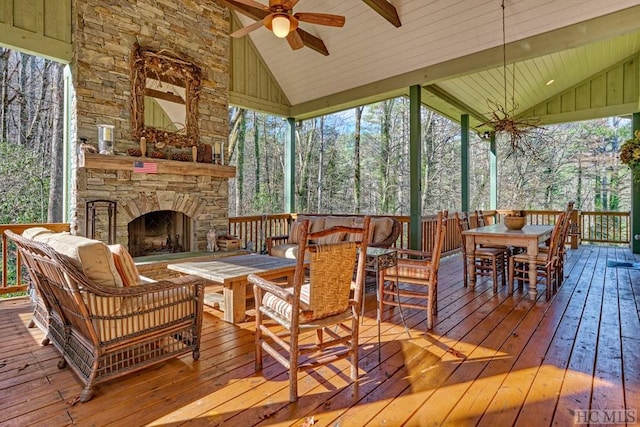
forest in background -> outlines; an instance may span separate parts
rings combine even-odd
[[[409,215],[409,99],[397,98],[343,112],[300,122],[296,127],[296,177],[295,192],[297,212],[384,214]],[[533,147],[534,152],[513,152],[509,138],[499,134],[496,139],[498,162],[498,209],[563,209],[569,200],[575,201],[577,209],[603,211],[630,211],[631,171],[619,161],[619,146],[632,135],[630,118],[613,118],[546,126],[527,135],[527,145]],[[230,112],[230,163],[237,166],[237,177],[230,185],[230,217],[283,212],[284,144],[288,124],[284,119],[231,107]],[[426,108],[422,108],[422,203],[424,216],[443,209],[458,211],[461,205],[460,125]],[[490,143],[471,131],[470,138],[470,204],[473,209],[489,209]]]
[[[407,215],[409,211],[409,103],[407,98],[397,98],[330,115],[302,121],[296,125],[296,208],[297,212],[388,214]],[[0,205],[0,222],[5,223],[62,222],[63,65],[44,59],[0,48],[0,189],[3,195]],[[583,122],[548,126],[531,134],[529,144],[535,147],[535,155],[510,153],[510,142],[502,134],[497,137],[499,209],[562,209],[568,200],[575,200],[577,209],[624,211],[630,210],[631,171],[619,162],[619,147],[631,134],[630,120],[626,118],[610,118]],[[227,156],[237,168],[237,178],[230,180],[229,217],[283,212],[284,143],[288,124],[283,118],[232,107],[229,111],[230,136]],[[460,210],[460,125],[424,107],[422,113],[422,202],[424,215],[443,209]],[[489,209],[489,143],[472,132],[470,136],[470,162],[471,208]]]

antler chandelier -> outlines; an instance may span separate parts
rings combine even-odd
[[[515,100],[515,77],[516,71],[514,62],[512,69],[512,82],[511,107],[509,108],[508,98],[507,71],[506,44],[505,15],[505,1],[502,0],[501,6],[502,12],[502,34],[503,42],[502,46],[503,60],[503,80],[504,104],[487,98],[487,103],[490,110],[491,118],[480,126],[489,126],[493,128],[495,132],[504,134],[508,137],[511,147],[512,153],[522,153],[535,150],[532,144],[528,137],[534,130],[539,129],[538,122],[535,118],[517,118],[515,114],[519,107]]]

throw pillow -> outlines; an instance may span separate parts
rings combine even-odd
[[[140,283],[141,279],[132,257],[126,248],[120,244],[113,245],[108,245],[109,249],[112,253],[115,266],[122,280],[125,287],[130,286],[134,286]]]

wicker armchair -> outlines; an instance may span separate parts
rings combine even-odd
[[[119,377],[192,351],[194,361],[199,358],[200,340],[202,321],[204,284],[201,280],[189,277],[119,288],[99,285],[91,280],[73,264],[70,258],[53,250],[49,245],[25,238],[9,231],[4,231],[16,244],[34,281],[48,313],[47,336],[63,356],[57,367],[64,368],[68,363],[85,385],[80,397],[81,403],[90,400],[97,385],[108,380]]]
[[[263,349],[289,370],[290,402],[297,401],[297,373],[299,369],[311,369],[349,357],[351,362],[350,378],[356,381],[358,373],[358,337],[359,315],[363,292],[367,242],[369,235],[370,218],[365,216],[363,228],[337,226],[315,233],[309,233],[309,220],[303,221],[299,231],[297,264],[292,288],[287,288],[251,274],[248,279],[254,286],[256,306],[256,354],[255,365],[257,371],[262,369]],[[301,333],[316,331],[316,344],[299,345]],[[353,275],[357,259],[357,264],[355,288],[351,297]],[[309,244],[310,240],[317,241],[317,244]]]

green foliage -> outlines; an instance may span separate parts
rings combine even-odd
[[[0,142],[0,175],[2,179],[0,183],[0,190],[3,196],[0,202],[0,224],[46,222],[46,217],[48,198],[49,178],[45,173],[41,161],[33,151],[23,146],[6,142]]]

